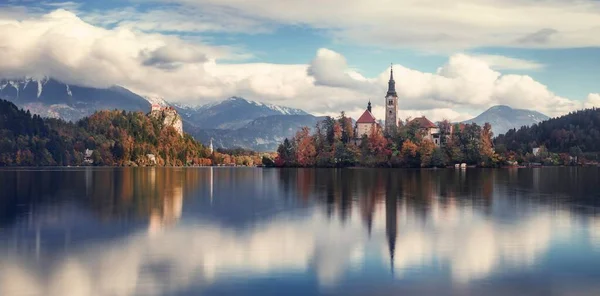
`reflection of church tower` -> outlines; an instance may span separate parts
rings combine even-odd
[[[393,274],[394,271],[394,258],[396,241],[397,233],[397,200],[398,194],[397,189],[394,182],[390,179],[388,179],[386,194],[386,234],[388,242],[388,246],[390,255],[390,267]]]
[[[390,79],[388,83],[388,90],[385,99],[385,131],[388,132],[397,125],[397,121],[398,97],[395,88],[395,82],[393,76],[393,65],[390,71]]]
[[[373,211],[371,208],[371,210],[367,215],[367,222],[368,234],[370,238],[372,232],[373,218]]]

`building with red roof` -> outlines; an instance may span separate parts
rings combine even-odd
[[[440,140],[440,132],[439,127],[424,116],[418,117],[413,119],[408,123],[409,125],[413,124],[417,125],[422,132],[423,132],[424,138],[429,140],[439,147],[441,143]]]
[[[379,124],[374,116],[371,112],[371,102],[369,101],[367,108],[359,118],[356,122],[355,127],[355,132],[356,138],[360,139],[365,135],[370,136],[373,131],[379,130]]]

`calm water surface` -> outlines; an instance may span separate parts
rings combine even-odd
[[[380,295],[403,294],[434,295],[600,295],[600,168],[561,168],[486,170],[418,170],[334,169],[174,168],[79,168],[75,169],[0,169],[0,295]]]

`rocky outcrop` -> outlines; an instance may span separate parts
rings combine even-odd
[[[149,115],[158,119],[162,119],[163,125],[164,127],[171,126],[183,137],[183,123],[181,117],[176,110],[170,107],[164,107],[159,109],[153,109]]]

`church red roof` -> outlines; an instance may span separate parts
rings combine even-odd
[[[419,126],[421,128],[435,128],[437,127],[434,123],[429,120],[424,116],[420,117],[418,117],[413,119],[410,123],[412,123],[416,122]]]
[[[366,111],[361,115],[357,121],[357,123],[376,123],[376,120],[374,116],[368,110],[364,110]]]

